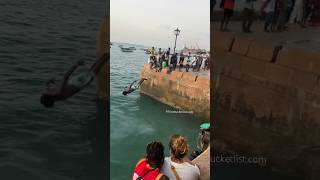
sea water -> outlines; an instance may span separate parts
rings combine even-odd
[[[111,93],[110,98],[110,134],[110,154],[111,180],[126,180],[131,178],[136,164],[140,159],[144,157],[146,144],[154,140],[161,141],[165,147],[166,155],[169,156],[168,145],[170,137],[174,134],[179,134],[185,136],[188,140],[190,146],[190,150],[196,148],[197,139],[200,125],[203,120],[191,114],[173,114],[165,111],[175,109],[163,104],[147,96],[143,95],[137,90],[126,96],[122,95],[123,88],[135,80],[140,79],[140,72],[144,64],[148,62],[149,56],[140,48],[147,48],[142,46],[119,43],[114,43],[111,48],[110,69],[111,73],[110,78],[111,83],[110,88]],[[118,45],[122,45],[125,47],[136,46],[137,50],[130,52],[122,52]]]
[[[55,78],[59,82],[67,70],[80,59],[84,59],[87,66],[95,62],[97,32],[101,17],[105,15],[106,1],[92,0],[66,1],[62,0],[48,1],[1,0],[0,27],[0,148],[0,179],[9,180],[23,179],[42,180],[73,180],[106,179],[106,161],[105,157],[106,147],[106,130],[100,128],[106,120],[105,109],[96,99],[94,83],[76,95],[65,101],[56,103],[53,108],[45,108],[40,103],[40,96],[45,90],[45,84],[51,78]]]

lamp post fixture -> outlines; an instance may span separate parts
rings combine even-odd
[[[180,30],[178,28],[174,30],[174,35],[176,36],[175,40],[174,51],[173,53],[175,54],[176,45],[177,37],[180,33]]]

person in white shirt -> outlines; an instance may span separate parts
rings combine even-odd
[[[303,18],[303,0],[295,0],[294,6],[291,14],[289,22],[292,24],[293,23],[296,21],[296,22],[301,23]]]
[[[180,135],[173,135],[170,140],[169,145],[170,153],[170,157],[166,157],[164,161],[164,163],[161,169],[161,172],[165,175],[171,180],[198,180],[200,176],[200,169],[187,158],[189,150],[186,138]]]
[[[205,65],[207,58],[204,54],[202,57],[203,59],[201,63],[200,69],[204,70],[205,69]]]
[[[196,67],[197,57],[195,56],[193,56],[191,62],[192,71],[195,72],[196,71]]]

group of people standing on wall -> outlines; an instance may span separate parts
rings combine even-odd
[[[198,180],[200,176],[200,170],[197,165],[192,162],[192,159],[206,150],[210,147],[210,123],[205,123],[200,126],[200,130],[198,139],[199,151],[197,155],[196,151],[189,156],[188,157],[190,150],[187,139],[183,136],[178,134],[172,135],[169,141],[168,146],[170,152],[170,156],[166,157],[164,152],[165,148],[163,144],[159,141],[153,141],[147,144],[145,157],[138,161],[136,165],[132,176],[132,180],[142,180],[140,179],[149,180]]]
[[[312,20],[316,14],[318,8],[319,8],[320,3],[315,0],[262,0],[262,4],[260,8],[260,12],[255,12],[254,4],[259,0],[244,0],[242,15],[242,29],[244,33],[252,33],[251,28],[254,21],[258,17],[264,20],[264,32],[274,32],[276,31],[281,32],[287,30],[287,24],[290,23],[290,24],[297,23],[303,28],[307,27],[308,22]],[[221,0],[220,8],[224,10],[223,18],[222,18],[220,26],[220,31],[229,31],[228,26],[231,17],[233,16],[236,3],[236,0]],[[216,4],[216,0],[212,0],[211,8],[212,12]],[[256,15],[259,14],[259,16]]]
[[[193,72],[197,72],[201,70],[208,70],[209,68],[209,55],[191,55],[190,51],[187,55],[185,55],[182,50],[179,54],[174,52],[171,55],[170,50],[170,46],[166,51],[162,51],[160,47],[156,55],[155,50],[155,49],[153,46],[150,51],[150,57],[149,62],[151,70],[152,69],[156,69],[157,72],[160,72],[162,69],[169,68],[169,72],[177,70],[176,69],[178,64],[178,68],[180,72],[184,67],[186,72],[188,72],[190,68],[191,68]]]

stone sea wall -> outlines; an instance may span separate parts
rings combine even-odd
[[[206,150],[193,160],[191,161],[199,167],[200,173],[200,180],[210,180],[210,147],[206,149]]]
[[[140,88],[140,92],[153,98],[163,103],[181,110],[184,111],[193,111],[194,114],[200,117],[204,120],[209,121],[210,117],[210,80],[208,77],[200,76],[197,77],[191,73],[182,72],[174,71],[169,74],[168,75],[167,70],[163,70],[160,72],[155,72],[155,70],[149,68],[149,65],[145,65],[141,71],[141,78],[147,78],[148,80],[143,82]]]
[[[224,151],[232,151],[266,157],[268,165],[279,171],[312,179],[320,179],[320,57],[320,53],[306,50],[297,46],[257,40],[248,36],[244,37],[230,33],[222,32],[212,32],[211,48],[213,46],[213,62],[214,72],[212,77],[213,85],[212,101],[214,129],[214,144],[217,149]]]

